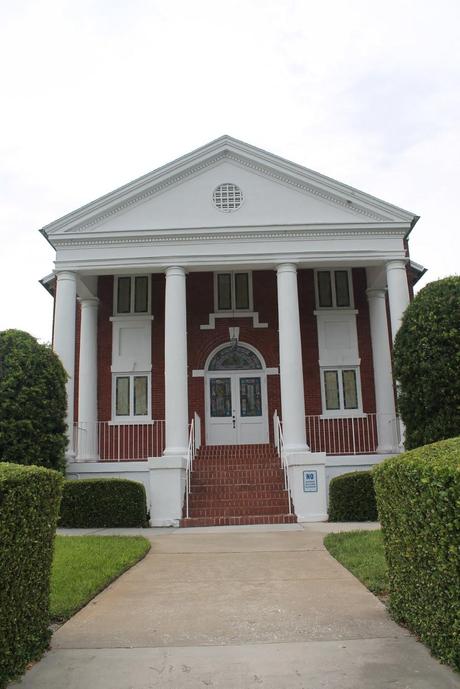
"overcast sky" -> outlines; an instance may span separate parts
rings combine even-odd
[[[48,342],[51,336],[52,300],[37,281],[53,269],[54,253],[37,229],[79,206],[219,136],[227,133],[393,203],[422,216],[411,236],[411,257],[430,269],[420,284],[460,271],[460,225],[458,219],[460,140],[460,0],[321,0],[208,0],[73,0],[0,0],[0,63],[1,67],[0,154],[1,307],[0,328],[21,328]]]

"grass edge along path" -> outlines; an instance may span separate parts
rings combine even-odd
[[[373,593],[381,598],[386,599],[389,592],[388,568],[385,558],[382,534],[381,530],[366,531],[362,530],[343,533],[329,533],[324,540],[324,544],[329,553],[358,579]]]
[[[147,554],[151,546],[150,542],[142,536],[66,536],[56,535],[51,577],[50,614],[52,623],[62,623],[78,611],[113,581],[139,561]]]

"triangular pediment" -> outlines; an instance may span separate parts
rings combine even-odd
[[[206,229],[232,227],[286,226],[305,225],[352,225],[390,223],[413,224],[417,218],[412,214],[334,180],[229,137],[225,136],[101,198],[45,227],[43,231],[48,237],[102,232],[106,235],[123,233],[200,228]],[[226,212],[216,207],[213,195],[215,189],[226,182],[235,185],[241,190],[242,202],[236,210]]]

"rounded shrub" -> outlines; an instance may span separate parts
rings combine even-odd
[[[43,466],[49,468],[63,470],[65,465],[66,432],[66,383],[67,375],[58,357],[48,345],[41,344],[28,333],[17,330],[7,330],[0,333],[0,461]]]
[[[73,528],[146,527],[148,523],[146,504],[146,494],[144,485],[138,482],[125,479],[111,478],[105,479],[99,478],[95,479],[69,480],[65,481],[61,505],[59,526]]]
[[[405,312],[401,326],[395,339],[394,352],[394,373],[399,384],[398,403],[399,410],[406,429],[405,448],[410,449],[459,435],[460,431],[460,314],[460,275],[430,283],[418,293]]]
[[[395,619],[409,627],[442,660],[460,669],[460,437],[418,448],[387,460],[373,469],[374,480],[390,581],[390,612]]]
[[[329,521],[376,521],[378,517],[372,475],[370,471],[355,471],[335,477],[330,481],[329,490]]]

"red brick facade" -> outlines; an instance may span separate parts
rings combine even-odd
[[[189,415],[192,416],[195,410],[203,421],[203,438],[205,433],[204,377],[195,378],[191,376],[191,371],[204,369],[208,357],[212,351],[229,340],[229,327],[236,326],[240,328],[239,338],[240,342],[250,344],[260,352],[268,368],[279,367],[277,320],[276,272],[272,271],[258,271],[253,273],[253,290],[254,310],[259,313],[259,322],[268,324],[268,328],[253,328],[253,318],[217,318],[214,330],[201,330],[200,326],[209,323],[209,314],[214,311],[213,273],[193,273],[188,276],[187,293],[187,320],[189,383]],[[268,409],[269,420],[276,409],[280,410],[279,376],[269,375],[267,379]]]
[[[366,273],[364,268],[353,269],[353,286],[355,307],[358,312],[357,320],[358,349],[361,362],[360,367],[361,384],[363,405],[363,410],[368,413],[372,413],[376,411],[375,405],[374,382],[374,376],[370,327],[369,311],[366,293]]]
[[[98,312],[98,417],[100,421],[109,421],[112,415],[111,406],[111,390],[112,382],[111,378],[112,348],[112,325],[110,318],[113,314],[113,276],[99,277],[98,286],[99,307]]]
[[[205,402],[204,377],[192,377],[192,370],[203,370],[212,351],[229,340],[229,326],[240,327],[239,341],[252,345],[259,351],[269,368],[279,368],[278,324],[276,271],[265,270],[252,272],[254,309],[259,315],[259,322],[268,324],[268,328],[253,328],[253,317],[217,318],[214,329],[202,330],[200,326],[209,323],[209,314],[214,312],[213,272],[190,273],[187,278],[187,314],[189,418],[196,412],[201,416],[203,442],[205,437]],[[298,289],[302,344],[305,399],[305,414],[318,416],[322,412],[317,328],[315,311],[314,270],[300,270],[298,274]],[[109,421],[111,417],[112,376],[111,371],[112,347],[113,276],[100,276],[98,286],[99,305],[98,326],[98,417],[100,421]],[[357,326],[363,406],[364,412],[375,413],[374,379],[368,305],[366,295],[366,269],[356,268],[352,273],[355,307],[358,311]],[[152,419],[165,419],[164,392],[164,321],[165,279],[163,274],[153,274],[152,282]],[[281,410],[279,375],[267,375],[268,413],[271,441],[273,431],[271,421],[275,409]],[[76,381],[78,377],[79,312],[77,322]],[[76,388],[75,397],[75,419],[77,419],[78,393]]]

